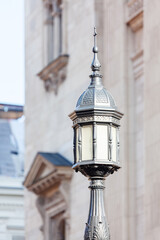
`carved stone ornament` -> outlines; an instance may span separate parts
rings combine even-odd
[[[60,55],[59,57],[54,60],[49,64],[40,72],[37,74],[44,82],[45,89],[49,92],[52,91],[56,94],[58,93],[58,90],[60,86],[64,81],[66,78],[67,73],[67,69],[66,67],[68,63],[68,60],[69,56],[67,55]]]
[[[143,0],[131,0],[133,1],[129,1],[126,6],[126,23],[131,27],[132,31],[136,32],[139,28],[143,27]]]

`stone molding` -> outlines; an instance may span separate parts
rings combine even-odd
[[[144,71],[143,53],[143,47],[142,40],[143,42],[143,37],[139,38],[139,37],[138,33],[142,30],[143,32],[143,11],[144,13],[143,7],[144,1],[142,0],[130,0],[126,5],[126,22],[127,24],[131,29],[134,33],[134,49],[135,49],[131,57],[133,68],[133,72],[134,78],[135,80],[139,78],[143,75]],[[137,44],[137,40],[135,39],[138,39],[139,43],[141,40],[141,45],[140,43],[137,48]]]
[[[50,92],[52,91],[57,95],[59,87],[63,83],[66,78],[67,72],[67,67],[69,56],[70,55],[65,54],[63,55],[61,55],[45,67],[37,74],[44,82],[44,84],[46,91]]]
[[[136,32],[138,29],[143,27],[143,0],[133,0],[129,2],[126,5],[126,23],[131,27],[132,31]]]
[[[131,57],[131,59],[133,63],[133,68],[134,78],[135,80],[140,78],[140,76],[142,76],[144,72],[144,67],[143,54],[143,50],[138,51],[140,52],[135,53],[135,55]]]
[[[54,14],[58,14],[58,13],[57,9],[62,9],[63,8],[63,4],[61,1],[59,4],[57,0],[43,0],[44,4],[45,7],[49,9],[52,9],[54,11],[52,12],[54,16]]]
[[[38,196],[36,203],[37,208],[41,216],[43,223],[40,229],[43,232],[45,240],[49,240],[51,235],[50,222],[51,221],[56,217],[56,221],[60,221],[61,219],[65,220],[67,225],[66,226],[69,230],[69,213],[68,209],[69,201],[69,194],[67,201],[64,198],[63,193],[62,195],[60,188],[58,191],[54,193],[52,197],[47,198],[43,196]],[[69,188],[69,181],[68,183],[68,190]],[[57,215],[59,215],[58,218],[57,220]]]
[[[55,227],[55,234],[54,238],[57,240],[62,240],[61,235],[59,231],[59,225],[61,221],[64,221],[65,223],[65,239],[68,240],[69,235],[68,232],[70,227],[69,220],[69,208],[68,210],[69,198],[68,200],[68,204],[65,202],[63,197],[61,193],[59,192],[58,191],[56,195],[55,193],[55,198],[51,200],[52,202],[52,206],[50,207],[49,208],[47,204],[44,206],[45,210],[45,215],[44,232],[44,236],[45,240],[49,240],[53,233],[50,227],[51,223],[51,221],[54,221]],[[56,199],[56,204],[55,202]]]

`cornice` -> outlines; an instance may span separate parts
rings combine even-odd
[[[52,173],[46,177],[40,180],[35,183],[34,183],[30,186],[26,187],[29,188],[27,189],[33,192],[38,195],[48,195],[49,190],[51,190],[52,192],[53,188],[55,192],[59,187],[59,185],[63,179],[71,179],[72,173],[72,169],[70,168],[67,169],[67,166],[65,169],[65,172],[61,173],[63,172],[60,173],[57,167],[57,171]]]

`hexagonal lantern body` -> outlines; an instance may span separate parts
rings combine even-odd
[[[87,89],[80,97],[77,103],[75,111],[69,115],[73,122],[74,136],[73,141],[74,159],[74,163],[73,168],[77,171],[81,171],[85,175],[90,177],[97,175],[102,175],[106,176],[120,168],[119,153],[120,144],[119,139],[119,132],[120,120],[123,114],[118,111],[114,100],[110,93],[104,88],[102,84],[101,75],[95,76],[91,75],[91,83]]]

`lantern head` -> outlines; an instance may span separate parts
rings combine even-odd
[[[122,118],[123,114],[119,112],[112,96],[104,87],[102,83],[102,76],[99,72],[101,66],[97,57],[98,49],[96,45],[96,37],[97,33],[95,28],[94,37],[94,45],[93,50],[94,56],[93,61],[91,67],[93,72],[90,76],[91,82],[88,88],[82,94],[79,98],[76,107],[75,111],[69,115],[69,116],[73,122],[74,137],[73,140],[74,162],[73,168],[78,171],[89,177],[96,176],[107,176],[120,168],[120,163],[119,154],[120,146],[119,135],[120,119]]]

